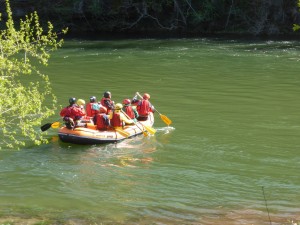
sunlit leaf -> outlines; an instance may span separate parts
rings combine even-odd
[[[6,7],[7,17],[6,21],[0,20],[1,26],[7,28],[0,30],[0,148],[17,148],[20,146],[24,146],[26,142],[30,141],[35,144],[47,143],[47,141],[43,136],[39,128],[44,119],[54,114],[56,109],[56,98],[53,94],[49,77],[41,73],[36,66],[37,62],[41,65],[47,65],[51,52],[62,46],[63,40],[58,40],[58,35],[53,30],[53,26],[49,21],[47,31],[44,30],[40,24],[38,14],[35,12],[28,15],[15,26],[9,0],[6,0]]]

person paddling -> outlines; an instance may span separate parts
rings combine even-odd
[[[137,111],[139,115],[138,120],[141,121],[146,121],[148,118],[149,113],[154,113],[155,111],[155,109],[153,105],[149,102],[150,96],[148,93],[144,93],[142,100],[139,100],[137,103]]]
[[[115,106],[114,110],[111,111],[109,115],[110,123],[112,127],[117,128],[123,128],[125,124],[134,124],[134,121],[127,119],[125,115],[121,112],[121,110],[123,107],[121,103],[117,103]]]
[[[122,103],[123,103],[123,111],[128,115],[130,119],[132,119],[136,121],[136,118],[138,118],[138,113],[135,107],[134,109],[131,104],[131,100],[129,99],[124,99]]]
[[[73,97],[69,99],[69,106],[66,107],[61,110],[60,115],[62,118],[63,116],[63,120],[65,123],[67,128],[70,129],[74,129],[76,125],[76,122],[81,119],[81,117],[85,115],[85,112],[84,112],[80,109],[76,103],[76,99],[77,98]]]

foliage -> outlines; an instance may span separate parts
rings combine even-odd
[[[300,29],[300,25],[298,24],[293,24],[293,31],[298,31]],[[300,0],[298,2],[298,7],[300,7]]]
[[[5,24],[6,29],[0,31],[0,146],[11,148],[17,147],[25,145],[25,140],[30,140],[37,144],[48,142],[39,130],[39,126],[44,119],[54,114],[56,98],[52,93],[50,82],[48,76],[41,73],[34,64],[37,62],[42,65],[47,66],[51,51],[55,50],[62,45],[63,40],[58,40],[57,32],[54,32],[52,24],[48,21],[48,31],[45,33],[39,22],[39,18],[36,12],[27,15],[25,19],[21,19],[17,29],[13,20],[11,8],[8,0],[6,0],[6,6],[7,20]],[[64,34],[67,31],[63,30]]]
[[[212,33],[216,32],[231,33],[240,32],[258,35],[267,34],[271,34],[290,33],[292,24],[297,22],[300,18],[297,8],[297,1],[293,0],[260,0],[246,1],[224,0],[204,0],[200,1],[194,0],[71,0],[59,1],[37,0],[24,0],[22,1],[15,1],[15,5],[19,7],[19,11],[26,11],[25,9],[35,8],[39,10],[39,14],[42,15],[41,19],[53,21],[58,26],[68,26],[74,32],[114,32],[118,33],[123,32],[138,32],[151,31],[158,33],[183,31],[189,33]]]

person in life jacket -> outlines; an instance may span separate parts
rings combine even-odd
[[[78,99],[76,103],[78,108],[79,108],[79,111],[80,109],[83,115],[84,113],[84,116],[82,116],[77,120],[76,125],[78,127],[86,127],[86,123],[91,122],[91,118],[86,116],[85,105],[85,100],[81,99]]]
[[[67,128],[72,129],[75,127],[76,123],[76,121],[80,119],[81,117],[85,115],[85,114],[76,103],[76,99],[77,98],[73,97],[69,99],[69,105],[61,110],[60,115],[63,119],[65,122]]]
[[[98,105],[97,101],[95,96],[91,96],[90,98],[90,102],[86,105],[86,114],[88,117],[92,117],[92,118],[98,113],[97,108],[95,111],[94,107],[95,108],[98,106],[93,107],[95,106],[93,105]]]
[[[139,115],[138,119],[139,121],[143,121],[147,120],[148,116],[150,112],[154,113],[155,109],[149,101],[150,97],[151,96],[147,93],[144,93],[143,98],[143,99],[138,102],[137,106],[137,110]]]
[[[85,116],[86,115],[85,106],[85,100],[81,99],[78,99],[76,103],[78,107],[82,112]]]
[[[107,109],[104,107],[100,107],[100,108],[97,112],[97,113],[94,118],[95,118],[94,122],[97,126],[97,129],[100,130],[107,130],[108,126],[109,128],[110,123],[109,116],[105,113],[107,113]]]
[[[109,91],[105,91],[107,92],[104,92],[103,97],[101,100],[101,105],[102,105],[107,108],[107,114],[109,114],[112,109],[113,111],[114,107],[114,101],[111,100],[111,93]]]
[[[127,119],[126,117],[121,111],[123,107],[121,103],[117,103],[115,106],[114,110],[111,111],[109,115],[110,123],[112,127],[118,128],[122,127],[122,129],[125,124],[134,124],[134,121],[132,120]]]
[[[138,113],[135,107],[134,109],[131,104],[131,100],[129,99],[124,99],[122,103],[123,103],[123,110],[129,117],[130,118],[134,120],[135,122],[136,120],[137,117],[138,119]]]

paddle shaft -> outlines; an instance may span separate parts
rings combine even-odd
[[[147,133],[140,128],[134,120],[133,121],[121,108],[121,111],[127,118],[128,119],[132,120],[134,124],[143,132],[144,136],[147,136]],[[141,123],[140,124],[143,126]]]
[[[130,133],[126,131],[118,129],[112,126],[110,126],[113,130],[119,133],[123,136],[128,137],[130,136]]]

